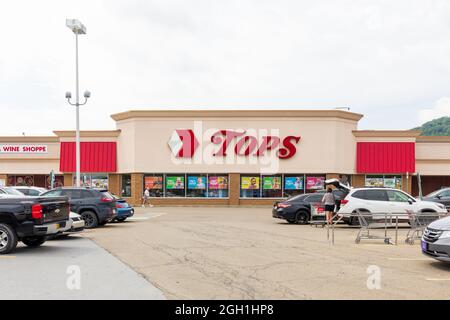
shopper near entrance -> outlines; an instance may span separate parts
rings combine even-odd
[[[142,206],[144,209],[147,204],[151,207],[153,207],[153,205],[149,203],[150,193],[150,189],[147,187],[144,192],[142,199],[143,199],[142,202]]]
[[[327,223],[330,224],[332,223],[332,219],[334,212],[335,202],[335,198],[334,196],[331,188],[328,188],[322,199],[322,204],[326,205],[325,206],[326,218]]]

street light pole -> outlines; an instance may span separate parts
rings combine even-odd
[[[78,34],[86,34],[86,28],[82,23],[75,19],[66,19],[66,26],[74,32],[75,36],[76,66],[76,84],[75,103],[70,103],[71,96],[71,92],[66,92],[66,98],[69,104],[76,106],[76,186],[80,188],[80,139],[79,116],[79,106],[87,103],[87,99],[91,96],[89,91],[85,91],[84,96],[85,100],[84,103],[80,103],[79,98],[79,72],[78,49]]]

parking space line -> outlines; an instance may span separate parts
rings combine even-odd
[[[13,259],[17,257],[15,256],[4,256],[0,255],[0,259]]]
[[[428,278],[425,280],[430,281],[450,281],[450,278],[444,279],[446,278],[441,279],[437,278]]]
[[[431,261],[434,259],[428,258],[387,258],[388,260],[395,261]]]

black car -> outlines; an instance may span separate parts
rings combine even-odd
[[[291,197],[284,201],[280,202],[276,202],[273,207],[272,216],[275,218],[283,219],[290,223],[307,224],[311,219],[311,203],[320,203],[325,192],[324,190],[315,193],[307,194],[303,194]],[[340,205],[340,200],[345,197],[343,190],[332,190],[336,200],[337,211]]]
[[[67,188],[58,188],[48,191],[40,196],[67,196],[69,199],[70,207],[71,211],[80,214],[85,222],[85,228],[94,228],[100,225],[103,225],[115,219],[117,215],[116,200],[113,195],[109,193],[106,189],[72,188]]]
[[[437,190],[425,196],[424,196],[422,200],[426,201],[437,202],[442,204],[446,206],[447,210],[450,211],[450,188],[442,188],[444,189]]]

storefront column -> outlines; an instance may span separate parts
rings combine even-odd
[[[70,174],[65,173],[64,176],[64,186],[67,187],[72,187],[73,185],[72,174],[68,173]]]
[[[131,197],[133,206],[134,205],[140,205],[143,192],[143,174],[141,173],[135,173],[131,174],[131,191],[132,197]]]
[[[109,174],[108,177],[108,188],[111,193],[115,195],[120,197],[121,196],[120,183],[120,175],[118,174]]]
[[[229,205],[239,205],[240,189],[240,174],[238,173],[230,173],[230,180],[229,185],[230,189],[229,198]]]
[[[365,175],[353,175],[352,178],[352,187],[356,188],[360,188],[365,187]]]
[[[412,190],[412,176],[410,173],[408,179],[406,175],[403,175],[402,178],[402,190],[409,194],[411,194]]]
[[[3,183],[3,186],[6,186],[8,181],[8,178],[6,174],[0,174],[0,180],[2,185]]]

